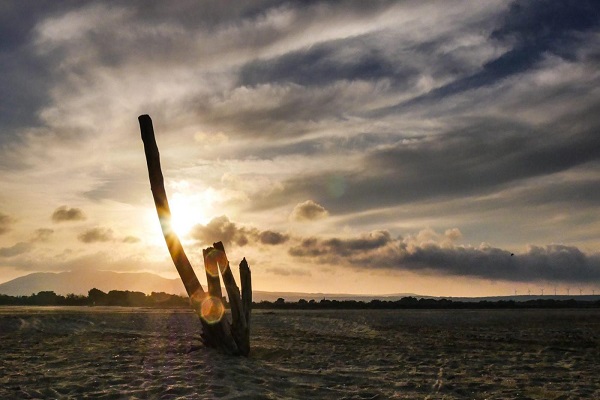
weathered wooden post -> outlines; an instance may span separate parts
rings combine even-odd
[[[217,348],[229,354],[248,356],[250,350],[249,333],[251,306],[252,302],[251,274],[245,257],[240,264],[240,279],[242,286],[241,294],[236,284],[222,242],[215,242],[213,246],[203,250],[204,262],[208,285],[208,292],[204,291],[185,253],[177,234],[173,230],[171,224],[171,214],[165,188],[160,162],[160,156],[156,142],[151,118],[147,115],[138,116],[147,164],[151,189],[159,220],[166,244],[174,264],[182,280],[193,307],[200,317],[202,325],[202,340],[207,347]],[[224,314],[225,310],[222,299],[219,272],[223,278],[231,307],[232,321],[228,321]]]

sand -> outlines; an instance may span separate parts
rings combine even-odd
[[[201,347],[198,332],[200,325],[195,315],[186,310],[158,310],[119,308],[1,307],[0,315],[0,399],[52,398],[145,399],[565,399],[600,399],[600,310],[482,310],[274,311],[258,310],[253,313],[252,352],[250,358],[230,357]]]

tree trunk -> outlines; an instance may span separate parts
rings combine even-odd
[[[147,164],[151,189],[162,231],[171,257],[184,285],[193,307],[200,317],[202,328],[202,340],[206,346],[220,349],[226,353],[247,356],[250,350],[249,339],[249,325],[252,296],[251,291],[250,271],[244,257],[240,266],[243,300],[232,275],[224,248],[221,242],[214,243],[213,247],[205,249],[203,253],[208,285],[208,293],[204,291],[185,253],[178,237],[171,227],[171,215],[160,164],[160,156],[156,142],[151,118],[147,115],[138,116]],[[232,313],[232,324],[228,321],[224,314],[225,310],[223,302],[219,276],[220,270],[228,294]]]

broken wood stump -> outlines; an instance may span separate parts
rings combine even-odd
[[[217,242],[210,247],[203,250],[204,264],[207,278],[208,292],[204,291],[196,275],[177,235],[171,227],[171,213],[164,185],[159,153],[155,137],[151,118],[146,114],[138,117],[147,165],[151,189],[160,224],[169,253],[190,298],[191,306],[199,315],[202,327],[201,341],[208,347],[216,348],[228,354],[248,356],[250,349],[250,317],[252,300],[251,275],[247,260],[243,259],[239,266],[240,270],[241,293],[236,283],[222,242]],[[231,309],[231,322],[226,318],[219,275],[223,278]]]

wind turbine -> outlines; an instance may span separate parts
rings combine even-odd
[[[541,296],[544,296],[544,288],[541,288]]]

